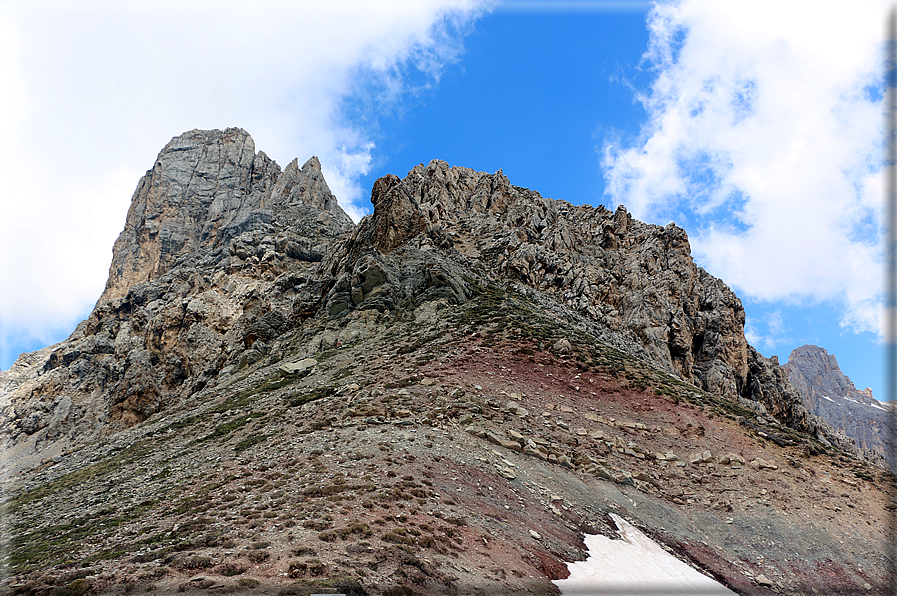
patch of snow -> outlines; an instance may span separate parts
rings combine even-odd
[[[865,405],[869,407],[873,407],[881,410],[885,410],[887,409],[880,405],[876,405],[881,402],[877,402],[876,404],[869,404],[856,400],[852,399],[847,396],[839,398],[846,401],[860,405]],[[823,398],[834,403],[839,403],[829,397],[824,395],[823,394]]]
[[[668,553],[660,546],[617,515],[610,513],[620,531],[622,540],[613,540],[600,535],[585,535],[585,543],[589,550],[589,555],[586,561],[567,563],[571,575],[566,579],[552,581],[559,588],[562,596],[636,595],[661,594],[668,596],[691,596],[697,594],[704,596],[735,596],[735,593]]]

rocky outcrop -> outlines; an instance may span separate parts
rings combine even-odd
[[[300,168],[295,160],[283,171],[261,151],[256,154],[251,136],[239,128],[222,131],[192,131],[173,139],[160,153],[153,168],[141,179],[134,194],[124,229],[116,242],[106,288],[93,311],[67,341],[37,353],[22,356],[10,370],[0,373],[0,408],[7,423],[0,432],[5,448],[25,457],[52,443],[87,440],[94,435],[128,427],[196,393],[215,380],[225,365],[252,362],[268,353],[272,340],[312,313],[323,292],[310,279],[335,240],[352,228],[352,222],[337,204],[323,177],[318,159],[313,157]],[[310,313],[302,308],[310,300]]]
[[[895,456],[895,445],[889,430],[890,405],[880,403],[871,396],[871,391],[863,392],[857,390],[852,381],[840,370],[835,355],[829,353],[823,348],[807,344],[792,351],[784,368],[806,407],[811,413],[852,439],[860,449],[877,453],[884,456],[892,470],[897,470],[897,460]]]
[[[137,186],[122,234],[115,243],[107,287],[91,314],[65,343],[24,359],[0,377],[3,413],[10,422],[0,432],[6,448],[34,454],[52,441],[77,441],[133,425],[192,396],[238,369],[285,355],[282,339],[311,320],[402,313],[432,300],[460,304],[490,285],[512,288],[542,309],[575,325],[589,337],[629,353],[704,390],[763,410],[795,428],[812,431],[815,425],[775,361],[765,359],[748,345],[743,333],[744,309],[732,290],[693,263],[686,232],[672,224],[662,227],[637,222],[621,207],[613,212],[601,207],[575,206],[511,184],[501,171],[490,174],[435,161],[413,168],[404,179],[388,174],[375,182],[371,196],[374,212],[354,227],[328,188],[316,157],[301,166],[294,160],[282,172],[240,128],[221,131],[190,131],[170,141]],[[338,339],[328,336],[302,349],[313,350]]]
[[[352,226],[351,220],[340,208],[324,180],[318,159],[313,157],[300,169],[294,159],[283,172],[264,152],[256,152],[252,138],[243,129],[228,129],[224,131],[191,131],[171,140],[160,153],[154,165],[139,182],[133,197],[124,228],[113,248],[113,258],[105,291],[99,300],[100,304],[124,297],[131,286],[160,277],[185,255],[222,246],[244,233],[259,231],[272,224],[277,216],[295,219],[311,213],[314,219],[327,224],[331,232],[344,231]]]
[[[403,262],[428,263],[452,296],[460,300],[465,294],[463,278],[474,276],[490,280],[518,282],[524,291],[550,300],[600,328],[593,333],[708,391],[735,399],[742,398],[762,403],[774,415],[797,427],[808,428],[807,412],[775,362],[766,359],[748,345],[743,333],[744,311],[739,299],[725,284],[694,264],[685,231],[672,224],[662,228],[635,220],[621,207],[614,212],[541,197],[538,193],[511,185],[503,173],[489,174],[436,161],[415,167],[403,180],[389,174],[376,182],[372,192],[373,215],[364,220],[328,263],[329,272],[340,280],[329,295],[330,312],[342,312],[367,299],[361,280],[368,280],[373,266],[385,280],[383,292],[406,301],[422,292],[424,272],[419,270],[412,283],[391,273]]]

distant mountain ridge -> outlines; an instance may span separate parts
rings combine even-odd
[[[804,404],[809,411],[853,439],[861,449],[877,452],[884,456],[892,470],[897,470],[897,460],[894,441],[889,432],[888,419],[891,404],[880,402],[873,397],[871,390],[859,391],[851,380],[841,371],[834,354],[830,354],[823,348],[813,345],[804,345],[792,351],[784,368],[791,382],[800,394]]]

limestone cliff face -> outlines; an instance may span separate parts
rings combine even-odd
[[[373,215],[363,220],[346,243],[339,246],[328,267],[339,280],[328,296],[328,311],[333,313],[366,306],[372,278],[378,280],[374,302],[381,308],[387,295],[393,304],[413,299],[435,274],[443,288],[457,299],[464,299],[465,275],[515,282],[523,291],[561,306],[588,325],[595,336],[639,355],[661,368],[713,393],[762,404],[767,411],[795,426],[808,428],[807,412],[777,365],[751,348],[744,337],[744,310],[738,297],[721,281],[694,264],[685,231],[672,224],[662,228],[636,221],[621,207],[616,212],[544,198],[535,192],[511,185],[503,173],[489,174],[436,161],[416,167],[403,179],[390,175],[376,181],[372,193]],[[399,261],[429,263],[414,276],[397,276]]]
[[[224,131],[191,131],[173,139],[160,153],[154,165],[139,182],[131,203],[124,229],[114,245],[112,262],[106,287],[99,304],[124,297],[131,286],[157,278],[171,268],[178,258],[198,250],[215,248],[246,232],[253,232],[271,224],[277,211],[303,204],[318,211],[338,228],[351,226],[351,221],[339,207],[322,176],[318,159],[313,157],[300,169],[295,159],[283,172],[264,152],[256,153],[253,139],[243,129],[228,129]]]
[[[191,131],[173,139],[158,155],[154,167],[138,182],[124,228],[116,242],[106,288],[88,319],[82,322],[66,342],[20,357],[9,371],[0,372],[0,414],[6,422],[0,434],[10,462],[54,445],[58,448],[141,422],[153,413],[189,397],[214,381],[225,364],[259,340],[258,351],[266,349],[264,341],[292,325],[278,311],[265,318],[271,309],[293,299],[282,291],[305,273],[316,269],[333,242],[353,227],[324,180],[317,157],[309,159],[301,168],[295,160],[283,171],[262,152],[256,153],[251,137],[240,128],[223,131]]]
[[[867,393],[857,390],[853,383],[840,369],[835,356],[823,348],[811,345],[805,345],[792,351],[784,368],[808,410],[855,441],[859,448],[884,455],[892,470],[897,469],[894,442],[889,432],[888,421],[890,405],[880,403]]]
[[[133,425],[160,411],[192,398],[242,368],[263,359],[272,362],[364,337],[364,327],[384,313],[396,316],[427,301],[466,302],[476,290],[491,284],[513,289],[551,315],[571,323],[597,341],[614,346],[688,382],[804,430],[828,433],[807,411],[776,361],[763,358],[744,340],[744,309],[733,291],[693,263],[686,232],[672,224],[662,227],[637,222],[625,211],[572,205],[511,184],[501,171],[491,175],[437,161],[415,167],[403,180],[390,174],[375,182],[371,198],[375,212],[354,227],[328,188],[316,157],[301,166],[294,160],[282,172],[240,128],[223,131],[191,131],[171,140],[139,183],[122,233],[116,242],[107,287],[88,319],[64,343],[20,358],[12,370],[0,373],[0,413],[8,422],[0,431],[8,462]],[[355,321],[343,335],[314,336],[298,347],[293,337],[309,319],[348,317]]]

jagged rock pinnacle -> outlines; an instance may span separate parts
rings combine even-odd
[[[341,209],[323,178],[319,161],[312,156],[300,170],[296,159],[283,170],[263,152],[256,153],[252,137],[243,129],[231,128],[224,131],[190,131],[172,139],[159,154],[154,165],[139,182],[133,197],[124,229],[115,244],[109,276],[100,303],[122,298],[133,285],[154,279],[165,273],[180,257],[198,250],[218,247],[243,233],[261,229],[272,222],[278,211],[304,205],[320,211],[340,227],[351,227],[351,220]]]

